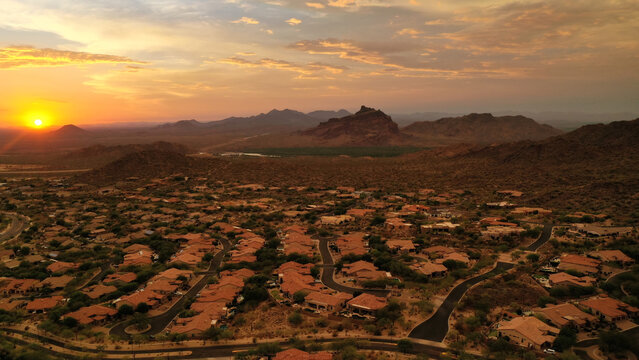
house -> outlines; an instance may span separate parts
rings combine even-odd
[[[65,318],[68,317],[76,319],[79,323],[83,325],[96,324],[100,324],[104,323],[111,318],[117,314],[117,310],[112,308],[100,305],[92,305],[90,306],[81,308],[73,312],[64,315]]]
[[[81,291],[84,293],[90,298],[93,299],[97,299],[103,296],[114,292],[118,290],[115,286],[98,284],[89,287]]]
[[[460,224],[455,224],[449,221],[443,221],[445,222],[441,222],[433,224],[421,225],[420,229],[424,232],[448,232],[452,231],[461,226]]]
[[[550,287],[559,286],[570,286],[589,287],[595,285],[596,279],[589,276],[577,277],[564,272],[558,272],[560,273],[550,274],[548,278]]]
[[[560,263],[557,269],[564,270],[574,270],[583,273],[591,274],[595,274],[599,273],[601,264],[601,260],[594,259],[579,255],[571,254],[567,254],[560,257]]]
[[[351,311],[359,314],[368,315],[373,315],[375,311],[379,310],[383,308],[387,305],[387,301],[384,297],[379,297],[367,293],[363,293],[347,302],[347,306]]]
[[[343,274],[350,277],[354,277],[360,280],[377,280],[381,278],[387,278],[391,276],[388,273],[377,269],[374,264],[361,260],[356,262],[348,264],[344,264],[342,271]]]
[[[367,247],[369,243],[365,240],[366,234],[359,232],[355,232],[340,236],[336,241],[335,244],[339,250],[342,255],[352,254],[357,255],[365,255],[368,251]]]
[[[115,300],[114,303],[118,307],[126,304],[134,308],[142,303],[146,303],[150,308],[154,308],[158,306],[163,303],[167,299],[164,295],[157,293],[153,291],[144,289],[129,295],[122,296],[121,298]]]
[[[120,265],[123,267],[131,266],[146,265],[152,264],[153,260],[153,252],[145,250],[142,250],[131,253],[124,255],[124,262]]]
[[[202,313],[195,316],[188,318],[177,318],[175,324],[171,329],[171,332],[180,334],[191,335],[195,335],[200,334],[207,330],[213,326],[217,323],[218,319],[213,319],[208,315],[210,314]]]
[[[498,239],[502,238],[506,236],[514,236],[519,235],[525,231],[525,229],[515,225],[515,227],[508,226],[504,226],[498,225],[500,226],[488,226],[483,230],[481,230],[481,234],[482,238],[487,239]]]
[[[120,282],[127,283],[132,282],[136,280],[137,276],[135,273],[131,272],[127,272],[125,273],[116,273],[106,276],[103,282],[108,284],[109,283]]]
[[[64,298],[61,296],[52,296],[50,297],[34,299],[26,305],[26,310],[32,313],[43,313],[59,305],[60,305],[64,302]]]
[[[590,253],[589,256],[600,260],[604,262],[609,262],[616,263],[623,266],[628,266],[634,264],[634,260],[619,250],[601,250],[595,251]]]
[[[618,300],[605,296],[598,296],[579,302],[580,305],[591,310],[595,315],[603,317],[606,321],[613,322],[627,319],[629,316],[633,316],[639,313],[639,309]]]
[[[337,215],[333,216],[322,216],[320,219],[320,223],[323,225],[339,225],[344,224],[350,222],[351,222],[355,219],[352,216],[348,215]]]
[[[352,299],[352,295],[346,293],[328,294],[315,291],[308,294],[305,298],[305,302],[310,308],[332,312],[336,311],[340,308],[345,305],[346,301]]]
[[[445,276],[448,270],[444,265],[436,263],[430,262],[421,262],[423,263],[418,263],[412,266],[414,269],[429,277],[438,277]]]
[[[436,259],[435,262],[439,264],[443,264],[446,260],[451,260],[463,263],[467,265],[470,263],[470,258],[464,253],[455,251],[455,252],[448,253],[444,254],[441,258]]]
[[[13,294],[25,295],[27,293],[35,290],[39,281],[35,279],[13,279],[9,278],[4,281],[2,286],[0,286],[0,292],[5,296]]]
[[[334,356],[330,353],[324,351],[316,353],[310,353],[295,348],[291,348],[277,353],[273,360],[332,360]]]
[[[415,247],[412,241],[410,240],[389,240],[385,243],[391,250],[400,252],[401,253],[406,254],[415,251]]]
[[[600,226],[592,224],[584,223],[586,224],[574,224],[571,226],[571,230],[592,237],[616,237],[626,235],[632,233],[633,229],[632,227],[608,227]]]
[[[57,262],[53,262],[52,264],[48,265],[46,269],[50,272],[53,273],[63,273],[69,270],[77,269],[79,266],[79,264],[67,262],[59,261]]]
[[[56,290],[63,289],[70,282],[74,279],[72,276],[66,275],[56,277],[49,277],[41,281],[37,286],[39,288],[47,287],[52,290]]]
[[[556,326],[560,328],[566,326],[575,326],[581,328],[591,324],[598,319],[594,316],[584,312],[574,305],[569,303],[562,303],[564,304],[552,305],[542,308],[538,308],[533,310],[535,314],[540,314],[552,322]]]
[[[516,317],[511,320],[501,321],[497,324],[497,329],[499,336],[504,338],[516,345],[537,350],[548,348],[552,345],[556,336],[559,332],[558,328],[548,325],[535,317]]]
[[[542,209],[544,208],[523,207],[518,207],[511,211],[511,214],[516,215],[547,215],[552,214],[552,210]]]
[[[400,218],[394,217],[396,218],[389,218],[385,220],[384,226],[384,230],[388,233],[399,235],[409,235],[412,231],[414,225],[408,222],[407,222]]]

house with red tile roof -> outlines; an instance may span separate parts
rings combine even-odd
[[[639,309],[623,302],[606,296],[601,295],[580,302],[579,305],[589,309],[597,316],[602,316],[606,321],[613,322],[627,319],[629,316],[633,316],[639,313]]]
[[[364,293],[348,301],[347,304],[348,308],[352,311],[359,314],[369,315],[373,315],[375,311],[379,310],[383,308],[387,305],[387,301],[384,297],[379,297],[366,293]]]
[[[334,356],[330,353],[324,351],[316,353],[309,353],[305,351],[299,350],[295,348],[291,348],[277,353],[273,360],[332,360]]]
[[[77,269],[79,266],[79,264],[67,262],[58,261],[51,264],[47,266],[47,270],[52,273],[63,273],[69,270]]]
[[[581,310],[571,303],[564,303],[562,304],[545,306],[545,308],[537,308],[533,310],[535,314],[540,314],[552,322],[556,326],[560,328],[566,326],[575,326],[580,328],[593,323],[598,320],[596,317]]]
[[[158,306],[166,301],[166,296],[153,291],[144,289],[140,291],[127,295],[115,300],[114,303],[118,307],[126,304],[134,308],[138,306],[141,303],[146,303],[150,308],[154,308]]]
[[[119,266],[124,267],[142,265],[147,265],[152,264],[153,260],[153,255],[154,255],[151,251],[141,250],[136,252],[127,254],[124,257],[124,262]]]
[[[50,297],[34,299],[26,305],[26,310],[32,313],[43,313],[55,307],[64,303],[64,298],[61,296],[52,296]]]
[[[386,244],[391,250],[406,254],[415,251],[415,247],[412,241],[410,240],[401,240],[395,239],[397,240],[387,240]]]
[[[58,277],[49,277],[41,281],[37,286],[39,288],[47,287],[52,290],[56,290],[63,289],[70,282],[74,279],[72,276],[67,275],[63,275]]]
[[[548,325],[535,317],[516,317],[511,320],[500,321],[497,325],[496,329],[501,337],[505,338],[512,343],[518,346],[539,350],[549,348],[553,343],[555,338],[559,332],[558,328]]]
[[[589,256],[600,260],[604,262],[609,262],[616,263],[623,266],[627,266],[631,265],[635,263],[634,259],[628,256],[619,250],[600,250],[589,253]]]
[[[313,309],[326,311],[333,312],[337,311],[345,305],[345,303],[353,297],[352,295],[345,293],[341,293],[331,294],[313,291],[306,296],[304,300],[307,306]]]
[[[105,277],[106,278],[102,281],[105,283],[121,282],[126,283],[136,281],[134,280],[138,277],[135,273],[131,272],[128,272],[124,273],[117,273],[111,274]]]
[[[368,251],[368,241],[365,239],[366,235],[365,233],[357,232],[346,234],[341,236],[336,240],[335,244],[339,250],[342,255],[352,254],[357,255],[365,255]]]
[[[413,231],[414,225],[406,221],[401,218],[395,217],[390,217],[392,218],[387,218],[384,224],[384,229],[387,234],[400,235],[404,236],[409,234]]]
[[[76,311],[66,314],[63,318],[69,317],[77,320],[79,324],[86,325],[92,324],[94,325],[103,323],[107,321],[117,314],[117,310],[112,308],[101,305],[92,305],[90,306],[81,308]]]
[[[584,256],[573,254],[567,254],[560,257],[560,263],[557,269],[564,270],[574,270],[582,273],[595,274],[599,273],[601,264],[600,260],[595,259]]]
[[[89,287],[81,291],[84,293],[92,299],[97,299],[103,296],[114,292],[118,290],[115,286],[98,284]]]
[[[589,276],[577,277],[564,272],[560,272],[558,273],[550,274],[548,278],[550,286],[571,286],[588,287],[592,286],[596,283],[596,279]]]
[[[17,294],[24,295],[36,289],[38,284],[39,284],[39,280],[33,279],[19,279],[7,278],[1,281],[0,289],[0,293],[6,296],[13,294]]]
[[[445,276],[448,270],[444,265],[427,261],[429,262],[421,262],[414,265],[413,264],[413,268],[417,271],[429,277],[438,277]]]

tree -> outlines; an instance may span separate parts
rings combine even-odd
[[[129,325],[133,325],[136,329],[140,331],[145,329],[148,327],[149,323],[148,317],[146,314],[142,313],[136,313],[132,316],[134,317],[129,321]]]
[[[633,346],[632,341],[629,336],[623,333],[616,331],[607,331],[601,333],[599,339],[599,346],[601,350],[604,354],[621,354],[627,351],[632,350]]]
[[[135,311],[139,313],[147,313],[149,310],[149,305],[143,302],[141,303],[140,303],[136,306]]]
[[[212,260],[213,260],[214,255],[211,253],[207,253],[202,257],[202,261],[204,262],[208,262],[207,263],[211,261]]]
[[[127,304],[123,304],[125,305],[120,306],[118,310],[118,312],[119,314],[124,316],[133,314],[134,312],[134,311],[133,307]]]
[[[534,253],[531,253],[526,256],[529,262],[533,263],[537,263],[535,262],[539,261],[540,256],[538,254]]]
[[[78,321],[74,318],[68,316],[63,319],[63,325],[67,327],[72,328],[76,327],[78,325]]]
[[[408,353],[412,351],[413,347],[413,343],[408,339],[402,339],[397,342],[397,346],[401,353]]]
[[[301,314],[297,311],[288,316],[288,320],[290,324],[297,326],[301,324],[303,322],[303,318]]]
[[[295,303],[300,304],[304,302],[305,298],[308,294],[306,291],[301,290],[296,292],[293,295],[293,299]]]
[[[569,349],[576,344],[577,340],[577,332],[573,328],[568,326],[563,326],[555,339],[553,343],[553,348],[559,351],[565,351]]]

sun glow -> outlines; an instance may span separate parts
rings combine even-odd
[[[43,126],[43,121],[40,119],[35,119],[34,121],[34,125],[35,127],[39,127]]]

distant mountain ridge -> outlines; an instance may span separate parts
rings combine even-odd
[[[339,118],[333,118],[321,123],[317,126],[300,132],[301,135],[308,136],[321,140],[334,140],[341,139],[344,145],[383,145],[390,144],[401,139],[401,134],[398,126],[390,117],[380,110],[363,106],[357,113]]]
[[[52,135],[56,137],[67,137],[71,138],[75,137],[90,136],[92,133],[77,126],[72,124],[68,124],[63,126],[60,128],[51,132]]]
[[[453,140],[458,143],[465,142],[479,144],[502,143],[526,140],[539,140],[562,134],[562,131],[548,125],[540,124],[532,119],[520,115],[512,116],[504,116],[496,117],[489,113],[472,113],[464,116],[443,118],[435,121],[426,121],[416,122],[403,128],[402,131],[419,138],[433,140]]]

